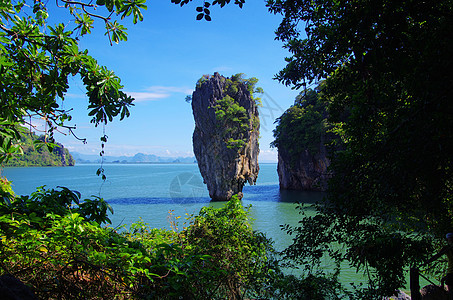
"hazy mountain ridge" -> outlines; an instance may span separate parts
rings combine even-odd
[[[163,157],[152,154],[137,153],[133,156],[103,156],[104,163],[117,163],[121,164],[146,163],[195,163],[196,161],[195,157]],[[77,163],[81,164],[86,163],[100,163],[102,158],[101,156],[92,154],[84,154],[76,152],[71,152],[72,155]]]

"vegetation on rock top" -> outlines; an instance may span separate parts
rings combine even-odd
[[[44,135],[39,136],[25,129],[22,132],[20,140],[20,144],[22,154],[16,154],[12,156],[4,166],[9,167],[18,167],[41,166],[74,166],[75,161],[67,149],[61,143],[56,143],[50,147],[46,147],[46,136]]]
[[[256,87],[257,79],[253,77],[248,79],[244,78],[244,73],[239,73],[237,74],[225,79],[225,87],[223,91],[225,95],[222,99],[218,99],[215,108],[216,119],[218,128],[222,128],[226,145],[230,149],[242,149],[247,143],[246,137],[249,130],[257,130],[259,125],[259,116],[252,114],[250,117],[245,108],[240,106],[235,99],[237,98],[239,85],[245,85],[248,93],[258,106],[260,103],[260,98],[254,97],[255,94],[262,93],[262,88]]]
[[[310,89],[302,91],[295,99],[295,103],[282,114],[276,121],[277,125],[273,132],[275,140],[271,144],[272,147],[276,147],[281,151],[286,151],[289,155],[291,159],[291,163],[294,164],[299,160],[301,152],[308,151],[312,155],[317,154],[321,146],[323,146],[322,137],[326,135],[329,129],[327,118],[326,106],[322,101],[320,87],[315,90]]]

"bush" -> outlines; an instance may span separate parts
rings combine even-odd
[[[123,228],[120,232],[100,224],[108,222],[107,213],[108,205],[102,198],[88,199],[79,204],[80,194],[65,188],[49,189],[42,188],[28,197],[17,197],[10,203],[0,203],[0,274],[11,274],[31,287],[39,299],[197,299],[241,299],[245,297],[272,295],[272,278],[281,273],[277,263],[272,257],[272,243],[262,234],[252,231],[247,212],[243,207],[236,196],[221,209],[204,207],[198,216],[190,218],[190,226],[179,232],[173,230],[153,229],[142,221],[132,224],[129,229]]]
[[[196,273],[196,285],[192,284],[191,289],[197,299],[241,299],[245,296],[252,296],[264,293],[263,288],[268,277],[272,270],[268,255],[271,249],[271,243],[262,233],[253,232],[248,215],[248,209],[243,208],[239,199],[235,196],[222,208],[216,209],[209,207],[202,208],[198,216],[193,219],[193,224],[185,231],[185,250],[188,255],[203,255],[205,259],[196,263],[193,269]]]

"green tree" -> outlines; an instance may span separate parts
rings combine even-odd
[[[141,10],[146,8],[144,0],[128,1],[99,0],[96,4],[91,2],[61,0],[57,4],[68,11],[74,19],[73,28],[62,23],[53,25],[48,23],[49,12],[45,2],[21,0],[16,2],[1,0],[0,6],[0,161],[2,165],[12,157],[23,152],[20,142],[21,132],[25,123],[32,128],[30,117],[37,116],[46,122],[46,132],[43,144],[51,149],[55,146],[53,134],[57,128],[66,128],[71,134],[75,128],[67,125],[71,119],[70,110],[61,109],[61,104],[69,87],[68,82],[69,78],[79,75],[85,86],[89,100],[88,109],[94,125],[105,124],[112,121],[114,117],[124,118],[129,116],[129,108],[132,104],[133,99],[124,93],[119,78],[111,71],[99,65],[95,59],[89,55],[87,50],[81,51],[78,47],[79,38],[91,32],[95,20],[99,20],[105,24],[106,34],[112,43],[127,39],[125,28],[115,20],[132,15],[134,23],[143,19]],[[107,137],[102,137],[104,143]],[[101,168],[98,174],[103,173]]]
[[[223,135],[222,138],[229,149],[233,149],[240,150],[246,145],[248,132],[258,130],[259,124],[259,117],[253,114],[249,116],[245,107],[242,107],[237,100],[239,95],[245,91],[240,91],[240,85],[246,86],[247,92],[257,105],[260,105],[260,98],[254,96],[263,92],[261,87],[256,87],[258,79],[254,77],[248,79],[244,78],[244,73],[239,73],[225,79],[226,82],[223,93],[226,94],[224,98],[217,100],[217,105],[214,107],[217,124]],[[209,75],[204,75],[197,81],[197,87],[201,86],[201,84],[209,78]]]
[[[330,184],[326,203],[318,208],[319,216],[302,219],[294,244],[287,251],[287,255],[307,265],[323,254],[329,254],[339,262],[346,261],[369,276],[369,285],[357,293],[369,292],[370,297],[379,298],[404,285],[405,269],[423,260],[433,249],[437,241],[452,228],[452,188],[453,118],[453,89],[451,42],[453,35],[453,1],[354,1],[344,2],[332,0],[302,1],[292,0],[280,1],[269,0],[268,4],[270,11],[285,16],[275,34],[290,52],[286,67],[275,76],[283,83],[299,88],[326,78],[323,92],[331,122],[344,140],[344,150],[333,153],[332,170],[335,174]],[[329,247],[336,243],[342,245],[343,251]]]
[[[46,139],[45,135],[38,136],[34,133],[27,130],[22,129],[23,133],[21,134],[20,145],[23,155],[16,155],[12,157],[4,164],[6,167],[13,166],[15,167],[20,166],[73,166],[75,162],[72,156],[64,146],[59,143],[55,143],[51,152],[47,147],[42,147],[45,143]]]
[[[249,210],[244,208],[237,196],[233,196],[224,207],[217,209],[210,207],[203,207],[198,216],[194,216],[193,223],[186,230],[186,250],[188,255],[207,255],[206,259],[193,266],[196,276],[197,285],[192,288],[197,298],[206,299],[241,299],[245,296],[257,296],[264,295],[266,284],[269,280],[267,273],[275,271],[267,255],[272,246],[262,233],[253,232],[249,217]]]
[[[23,153],[19,142],[20,134],[18,125],[27,123],[26,119],[32,116],[38,116],[46,121],[46,134],[45,145],[52,149],[54,140],[53,135],[56,128],[66,128],[72,135],[75,128],[68,125],[71,118],[70,109],[63,109],[61,104],[69,87],[67,79],[79,75],[86,88],[89,100],[88,109],[94,125],[106,124],[116,117],[122,119],[129,116],[129,108],[134,100],[123,92],[120,80],[113,72],[98,64],[94,57],[89,55],[87,50],[81,51],[78,47],[79,38],[90,33],[96,21],[105,24],[105,32],[111,44],[127,40],[127,29],[119,22],[127,17],[131,17],[134,24],[143,20],[142,10],[146,9],[145,0],[110,0],[84,1],[58,0],[54,9],[66,9],[75,21],[65,25],[63,20],[58,24],[50,24],[48,20],[49,14],[53,14],[45,1],[37,1],[21,0],[17,1],[1,0],[0,5],[0,163],[7,161],[10,157]],[[210,11],[211,2],[205,0],[202,7],[197,7],[197,19],[211,20]],[[226,6],[231,0],[213,1],[212,5]],[[181,6],[189,4],[192,0],[170,1]],[[242,7],[244,0],[235,0],[235,4]],[[106,143],[106,135],[101,140]]]
[[[288,109],[276,120],[277,126],[273,132],[275,140],[270,145],[286,151],[290,154],[294,164],[299,159],[300,155],[303,151],[307,150],[313,155],[317,154],[327,132],[327,117],[325,105],[321,101],[320,91],[311,89],[303,91],[297,96],[293,105]]]

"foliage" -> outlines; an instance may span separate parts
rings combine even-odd
[[[273,256],[272,243],[263,235],[252,230],[247,212],[236,196],[222,208],[216,209],[209,207],[203,208],[198,216],[191,216],[189,226],[180,232],[161,229],[152,229],[142,221],[132,224],[129,229],[120,231],[99,225],[109,221],[107,212],[110,207],[100,198],[80,200],[80,194],[67,188],[49,189],[42,187],[29,196],[16,197],[12,203],[0,203],[0,273],[10,273],[31,287],[40,299],[178,299],[240,299],[244,296],[271,297],[281,293],[281,299],[292,299],[289,290],[275,290],[273,286],[285,287],[290,283],[296,282],[294,278],[287,279],[282,273],[278,262]]]
[[[200,86],[205,82],[209,80],[210,77],[211,79],[211,75],[207,74],[205,74],[200,78],[199,78],[196,84],[196,88],[202,87]],[[189,102],[188,100],[187,102]]]
[[[62,0],[63,7],[76,19],[73,28],[62,23],[50,26],[47,21],[50,11],[46,3],[39,1],[30,2],[22,0],[15,3],[4,0],[0,6],[0,95],[1,99],[0,110],[0,162],[6,162],[14,153],[20,153],[18,125],[26,123],[33,128],[31,118],[37,116],[45,121],[47,133],[44,145],[51,147],[54,141],[53,132],[58,128],[65,128],[72,134],[75,127],[66,125],[71,119],[70,110],[62,109],[62,102],[68,89],[68,78],[79,75],[87,90],[89,115],[93,117],[92,121],[95,125],[106,124],[116,117],[122,118],[129,116],[129,109],[133,99],[121,91],[122,87],[120,80],[113,72],[99,65],[95,59],[89,55],[87,50],[79,51],[78,42],[80,37],[91,32],[95,20],[100,20],[104,22],[109,40],[117,43],[121,40],[127,40],[125,28],[111,17],[116,16],[121,19],[132,14],[134,24],[143,18],[140,10],[145,9],[144,0],[124,1],[98,0],[96,4],[90,2]],[[107,16],[102,16],[102,8]]]
[[[201,20],[204,19],[207,21],[211,21],[212,19],[210,15],[210,11],[209,7],[212,5],[220,5],[220,7],[223,7],[231,2],[231,0],[215,0],[213,1],[203,1],[203,6],[198,6],[197,5],[196,10],[198,13],[196,17],[197,20]],[[171,0],[172,3],[182,6],[189,4],[192,0]],[[242,8],[244,3],[245,3],[245,0],[234,0],[234,4],[240,6],[238,7]]]
[[[267,260],[268,241],[262,234],[253,232],[248,217],[248,212],[244,210],[238,198],[234,196],[224,207],[217,209],[206,207],[202,208],[198,216],[194,217],[193,224],[187,230],[187,244],[185,251],[190,255],[204,254],[208,257],[201,265],[193,266],[198,269],[197,281],[203,289],[196,291],[200,298],[207,299],[219,298],[224,299],[242,299],[246,293],[260,287],[270,269]]]
[[[218,128],[224,129],[224,131],[226,142],[228,148],[242,149],[246,144],[246,140],[245,138],[249,129],[249,119],[245,108],[239,105],[234,99],[227,95],[222,99],[217,100],[217,104],[215,108],[216,119]]]
[[[369,285],[356,291],[367,299],[378,299],[403,286],[403,281],[407,268],[418,264],[432,252],[439,239],[452,228],[452,180],[451,157],[453,142],[452,104],[451,47],[453,21],[452,17],[453,1],[364,1],[342,2],[328,0],[306,1],[270,1],[268,5],[272,12],[285,16],[277,31],[277,38],[283,41],[291,54],[286,66],[276,77],[281,82],[298,88],[326,77],[323,95],[329,114],[329,120],[344,140],[344,150],[336,152],[332,164],[333,178],[329,185],[328,197],[324,206],[318,206],[318,217],[303,218],[294,243],[287,254],[307,266],[315,262],[318,255],[330,255],[334,260],[350,263],[369,278]],[[328,250],[331,243],[341,245],[342,252]]]
[[[50,152],[48,147],[43,147],[46,139],[45,135],[38,136],[34,133],[27,130],[21,130],[20,144],[22,155],[13,155],[4,166],[8,167],[15,166],[13,167],[24,166],[74,166],[75,161],[67,149],[62,145],[56,142]]]
[[[4,177],[0,177],[0,202],[9,203],[14,199],[15,195],[11,185],[11,182],[9,181]]]
[[[259,119],[255,114],[250,117],[245,108],[241,106],[237,99],[245,94],[251,96],[255,103],[260,103],[260,98],[253,98],[254,93],[262,93],[262,89],[254,87],[259,80],[253,77],[245,80],[243,72],[225,79],[225,87],[223,93],[225,96],[221,99],[217,99],[217,105],[214,107],[216,116],[217,126],[223,130],[223,137],[228,148],[238,150],[243,149],[247,142],[247,136],[249,131],[258,130],[259,124]],[[197,83],[197,87],[201,85],[204,81],[208,80],[208,76],[204,75]]]
[[[34,227],[34,219],[29,218],[32,214],[38,223],[44,220],[54,214],[62,216],[72,213],[78,213],[80,216],[88,221],[95,221],[101,224],[106,222],[111,223],[107,215],[107,210],[113,213],[112,207],[101,198],[94,196],[94,200],[88,199],[80,201],[81,194],[77,191],[73,191],[65,187],[58,187],[58,190],[54,189],[46,189],[45,186],[37,188],[37,191],[28,196],[17,197],[10,203],[3,203],[0,207],[0,215],[10,215],[15,219],[27,219],[30,226]],[[45,227],[45,222],[38,225]]]
[[[311,155],[317,154],[324,142],[324,138],[328,130],[327,119],[327,114],[325,106],[321,101],[320,91],[311,89],[302,91],[296,98],[295,104],[288,109],[276,120],[277,126],[273,132],[275,140],[271,144],[272,147],[276,147],[281,151],[286,151],[291,158],[293,164],[299,160],[302,152],[308,150]]]

